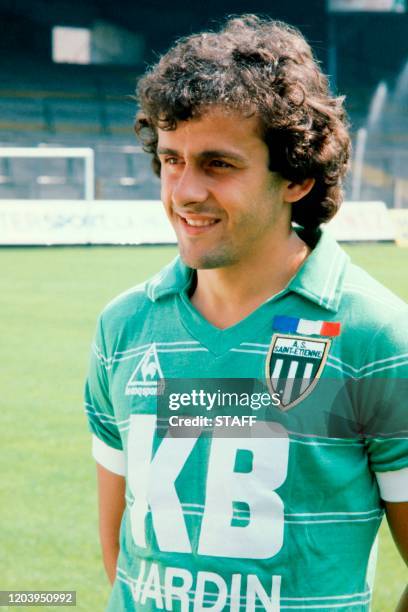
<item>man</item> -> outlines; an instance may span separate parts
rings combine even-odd
[[[399,381],[407,378],[407,308],[401,301],[348,261],[348,257],[319,225],[333,217],[341,202],[341,184],[349,158],[349,141],[341,99],[333,98],[305,40],[297,31],[281,23],[245,16],[229,20],[222,31],[191,36],[177,43],[139,83],[140,110],[135,127],[161,178],[163,205],[178,237],[180,256],[152,279],[114,300],[101,315],[85,393],[99,476],[100,533],[106,572],[114,585],[108,610],[175,610],[369,610],[371,594],[373,546],[384,509],[401,554],[408,557],[408,447],[399,405]],[[247,437],[197,430],[195,436],[173,436],[156,412],[161,380],[174,385],[190,380],[263,379],[265,375],[275,404]],[[357,380],[370,383],[331,398],[330,405],[317,393],[329,379],[342,384]],[[189,394],[174,393],[172,399],[207,397],[201,388]],[[374,380],[379,374],[385,380],[373,397]],[[399,609],[408,609],[408,596]],[[374,435],[365,435],[369,423]]]

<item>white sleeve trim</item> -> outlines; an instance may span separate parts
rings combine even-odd
[[[112,448],[96,436],[93,433],[92,440],[92,454],[95,460],[106,469],[116,474],[123,476],[126,474],[125,463],[125,456],[123,451]]]
[[[399,502],[408,501],[408,467],[399,470],[382,472],[375,472],[380,492],[381,497],[384,501]]]

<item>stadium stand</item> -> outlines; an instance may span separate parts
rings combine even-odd
[[[25,58],[16,57],[9,63],[1,62],[2,83],[0,87],[0,146],[62,146],[91,147],[95,150],[96,197],[102,199],[159,198],[159,182],[152,176],[148,159],[137,146],[132,126],[136,108],[132,97],[138,71],[137,67],[56,64],[43,60]],[[368,128],[360,195],[362,199],[384,200],[388,206],[407,207],[408,156],[407,151],[408,130],[407,119],[401,111],[408,104],[408,73],[389,75],[387,93],[381,115],[375,126],[368,127],[367,123],[371,104],[377,88],[357,81],[343,66],[343,71],[348,74],[342,93],[346,93],[347,103],[355,144],[358,131]],[[48,160],[2,160],[0,167],[0,198],[21,197],[83,197],[83,164],[74,160],[56,160],[55,164]],[[352,194],[351,176],[346,185],[346,197]]]
[[[128,69],[87,66],[55,65],[48,63],[31,63],[14,61],[13,65],[2,67],[3,84],[0,88],[0,146],[62,146],[91,147],[95,150],[96,195],[97,199],[159,199],[159,181],[154,178],[150,169],[150,160],[137,144],[132,126],[136,108],[132,96],[137,76]],[[83,165],[80,160],[68,159],[13,159],[1,158],[0,163],[0,198],[44,198],[77,199],[83,197]]]

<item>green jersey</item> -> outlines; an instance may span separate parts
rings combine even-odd
[[[401,385],[408,377],[407,305],[354,265],[327,232],[323,232],[309,257],[288,286],[234,326],[223,330],[214,327],[193,307],[188,297],[194,273],[178,258],[148,282],[121,295],[106,307],[99,320],[86,387],[86,409],[93,438],[93,455],[105,468],[126,477],[126,507],[121,526],[117,574],[108,608],[111,612],[166,610],[189,611],[320,610],[368,611],[372,585],[372,550],[383,514],[383,501],[408,501],[408,471],[407,406],[402,406]],[[159,432],[157,404],[162,379],[204,380],[259,379],[267,377],[270,396],[278,395],[278,405],[269,408],[269,435],[224,436],[208,433],[182,437]],[[327,383],[362,383],[328,405],[319,390]],[[194,398],[202,398],[197,387]]]

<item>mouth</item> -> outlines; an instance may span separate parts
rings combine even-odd
[[[192,214],[187,214],[183,215],[177,214],[179,220],[181,225],[188,235],[196,235],[210,231],[214,226],[220,223],[221,219],[204,215]]]

